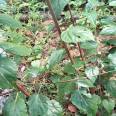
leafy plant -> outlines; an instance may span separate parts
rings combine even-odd
[[[5,89],[9,89],[9,88],[13,90],[5,103],[3,110],[3,115],[6,116],[39,116],[54,116],[77,115],[84,116],[82,115],[93,116],[99,115],[101,116],[104,114],[111,116],[115,115],[116,81],[115,77],[116,67],[116,42],[115,37],[116,33],[115,2],[114,0],[105,1],[107,0],[98,1],[100,0],[87,0],[89,1],[81,0],[57,0],[35,1],[31,0],[28,2],[16,1],[10,5],[6,6],[10,10],[0,13],[0,24],[1,28],[0,35],[0,81],[0,88]],[[27,14],[28,18],[28,23],[22,23],[18,21],[18,17],[24,14],[19,14],[21,8],[24,8],[21,10],[28,10]],[[49,9],[53,20],[48,17],[49,12],[42,12],[37,10],[41,8],[45,8]],[[53,21],[55,24],[55,29],[54,27],[48,31],[49,25],[53,25]],[[13,6],[16,8],[16,12],[14,14],[14,10],[11,10]],[[47,13],[47,18],[43,20],[43,18]],[[64,19],[62,19],[62,13],[64,13]],[[38,11],[41,15],[43,16],[38,16]],[[78,18],[74,16],[78,14]],[[58,33],[55,33],[57,29]],[[2,92],[0,95],[4,95]]]

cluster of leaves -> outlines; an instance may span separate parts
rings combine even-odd
[[[59,18],[65,6],[68,4],[73,8],[72,14],[79,14],[79,18],[75,21],[75,25],[69,25],[66,30],[61,33],[61,40],[69,46],[74,46],[75,50],[77,43],[80,48],[82,56],[78,56],[73,58],[73,62],[66,58],[68,52],[63,48],[56,48],[47,59],[45,65],[41,65],[42,52],[43,44],[39,43],[35,36],[39,26],[41,22],[42,17],[38,15],[38,8],[44,7],[45,9],[46,5],[42,2],[38,2],[31,0],[29,4],[18,1],[11,6],[8,6],[11,8],[6,7],[6,10],[0,8],[0,28],[1,26],[0,35],[0,46],[1,50],[0,57],[0,88],[4,89],[9,88],[14,90],[13,92],[6,102],[3,111],[3,116],[29,116],[27,115],[36,116],[61,116],[65,115],[66,106],[70,112],[74,113],[81,116],[85,114],[89,116],[103,115],[108,116],[115,115],[116,81],[115,77],[116,67],[116,19],[115,15],[116,1],[114,0],[104,1],[106,0],[71,0],[73,1],[65,0],[51,0],[51,4],[54,12],[57,18]],[[19,16],[20,7],[28,6],[30,11],[30,18],[28,24],[20,23],[17,19]],[[100,42],[96,39],[102,37],[107,38],[107,36],[111,39],[104,39],[102,44],[109,49],[105,51],[99,50],[98,49]],[[60,21],[70,22],[70,12],[64,11],[65,19]],[[41,74],[47,73],[46,72],[51,74],[47,78],[43,76],[41,80]],[[24,30],[31,30],[32,33],[28,33],[24,34]],[[27,69],[22,72],[22,66]],[[10,8],[10,12],[6,11]],[[29,82],[34,79],[36,79],[32,82]],[[32,26],[34,23],[36,27]],[[49,34],[53,33],[48,31]],[[8,15],[12,14],[13,16]],[[71,115],[70,113],[67,115]],[[73,108],[68,107],[70,106]]]

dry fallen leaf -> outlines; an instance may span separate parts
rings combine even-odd
[[[71,104],[68,105],[68,110],[72,113],[78,112],[77,111],[77,110],[75,106]]]

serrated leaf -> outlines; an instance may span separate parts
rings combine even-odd
[[[91,40],[95,41],[94,40],[94,37],[91,31],[88,29],[84,27],[78,26],[73,26],[71,25],[66,31],[62,32],[61,37],[62,40],[67,43],[71,43],[84,42]]]
[[[88,67],[85,69],[85,73],[88,78],[93,82],[95,82],[96,78],[99,74],[99,68],[97,67]]]
[[[20,28],[22,27],[20,22],[15,19],[14,20],[11,16],[4,14],[0,14],[0,24],[9,26],[10,27],[15,29]]]
[[[60,104],[58,104],[60,103],[55,100],[49,100],[47,101],[48,105],[48,110],[46,115],[44,116],[61,116],[62,110],[62,108]]]
[[[39,116],[37,115],[43,116],[47,113],[48,109],[48,102],[47,104],[48,98],[47,97],[42,95],[36,94],[32,95],[29,99],[28,103],[29,107],[29,112],[31,116]]]
[[[31,116],[58,116],[58,114],[62,113],[62,108],[58,102],[54,100],[49,100],[46,96],[37,94],[35,94],[31,96],[28,103],[29,107],[29,112]]]
[[[116,35],[116,26],[114,25],[110,25],[108,26],[103,28],[101,32],[99,33],[102,35]]]
[[[51,0],[51,3],[56,16],[59,17],[65,6],[68,4],[69,0]]]
[[[0,88],[12,88],[17,78],[17,67],[15,62],[10,59],[6,58],[0,58]]]
[[[108,113],[111,113],[115,106],[115,101],[112,99],[106,100],[108,99],[104,99],[102,102],[102,103],[104,107]]]
[[[83,95],[83,91],[76,90],[74,93],[75,94],[72,94],[71,98],[71,102],[80,110],[86,112],[88,114],[92,113],[90,114],[95,115],[97,111],[98,107],[98,105],[99,105],[101,101],[99,96],[95,95],[89,95],[89,98],[88,95]]]
[[[110,80],[104,85],[107,92],[111,94],[111,96],[116,97],[116,80]]]
[[[28,116],[26,105],[24,99],[19,96],[15,99],[13,99],[15,98],[11,96],[6,102],[3,110],[3,115],[6,116]]]
[[[49,68],[51,68],[62,60],[64,56],[65,51],[63,50],[65,49],[59,49],[61,50],[57,50],[53,51],[51,55],[48,60],[48,64]]]
[[[31,54],[32,50],[31,48],[24,45],[19,44],[15,43],[6,42],[2,42],[1,44],[0,42],[0,47],[2,48],[7,52],[13,53],[13,54],[21,56],[29,56]]]

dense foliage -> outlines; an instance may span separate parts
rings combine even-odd
[[[3,110],[3,116],[74,116],[72,115],[79,116],[115,116],[116,112],[115,108],[116,104],[116,34],[116,0],[28,0],[10,0],[6,2],[4,0],[0,0],[0,89],[10,89],[10,95],[5,103]],[[6,94],[0,94],[1,96]]]

